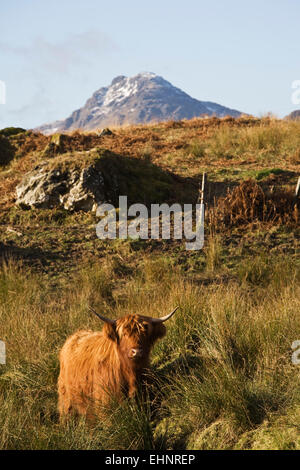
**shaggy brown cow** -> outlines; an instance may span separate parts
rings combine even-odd
[[[58,381],[59,411],[61,418],[73,412],[91,417],[99,412],[99,406],[107,404],[111,397],[119,399],[125,394],[130,397],[134,395],[149,365],[150,351],[155,342],[166,334],[166,329],[163,323],[173,315],[178,307],[174,311],[162,318],[154,318],[137,315],[128,315],[115,321],[106,318],[92,310],[105,324],[101,332],[85,331],[79,331],[67,339],[60,352],[60,373]]]

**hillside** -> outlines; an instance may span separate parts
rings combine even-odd
[[[196,100],[161,77],[149,72],[145,72],[132,77],[119,76],[113,79],[110,86],[100,88],[87,101],[83,107],[73,112],[67,119],[40,126],[36,129],[46,134],[77,129],[88,130],[104,127],[174,120],[189,119],[203,115],[223,117],[228,116],[237,117],[241,115],[240,111],[233,110],[216,103]]]
[[[300,123],[286,120],[212,117],[152,124],[110,128],[110,132],[68,132],[52,135],[12,128],[0,131],[0,336],[7,346],[7,365],[0,365],[0,449],[300,449],[299,417],[300,413],[299,366],[292,363],[292,343],[300,338],[300,251],[299,200],[294,196],[300,165]],[[103,326],[88,311],[88,304],[112,319],[134,312],[159,317],[180,304],[180,309],[167,325],[167,336],[154,347],[150,370],[155,379],[147,406],[143,407],[133,401],[112,405],[108,417],[88,428],[83,420],[73,420],[67,425],[59,424],[57,410],[58,353],[67,336],[79,329],[99,329]],[[205,193],[206,212],[204,249],[196,251],[186,251],[182,240],[99,240],[94,227],[98,220],[93,210],[66,209],[57,202],[51,206],[31,209],[16,205],[16,188],[24,179],[25,175],[39,170],[65,172],[83,169],[96,162],[107,184],[105,198],[115,203],[120,192],[126,192],[131,202],[196,203],[202,172],[207,174]]]

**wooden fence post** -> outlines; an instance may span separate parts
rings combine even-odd
[[[300,195],[300,176],[299,176],[297,184],[295,193],[296,197],[299,197]]]
[[[202,185],[200,190],[200,182],[199,185],[199,191],[198,202],[201,204],[203,204],[204,200],[204,190],[206,178],[206,173],[203,173],[202,178]]]

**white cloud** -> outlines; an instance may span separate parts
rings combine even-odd
[[[40,71],[62,74],[70,73],[73,67],[91,64],[95,60],[119,49],[113,40],[105,33],[98,31],[87,31],[87,32],[69,35],[66,39],[60,42],[51,42],[41,37],[37,37],[29,46],[12,46],[6,43],[0,43],[0,51],[5,53],[17,55],[29,66],[33,74],[36,72],[36,68]]]
[[[59,41],[49,40],[44,37],[37,37],[27,44],[15,45],[5,42],[0,42],[0,53],[5,59],[5,66],[3,60],[3,71],[6,75],[0,77],[7,82],[7,104],[1,107],[0,126],[17,124],[23,127],[34,127],[44,122],[48,122],[59,118],[63,118],[81,104],[89,96],[91,83],[97,82],[101,65],[109,62],[114,54],[119,52],[120,48],[107,34],[100,31],[91,30],[83,33],[70,34],[63,40]]]

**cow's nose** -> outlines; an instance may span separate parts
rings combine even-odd
[[[140,348],[135,348],[131,349],[131,356],[133,357],[137,357],[142,355],[142,349]]]

